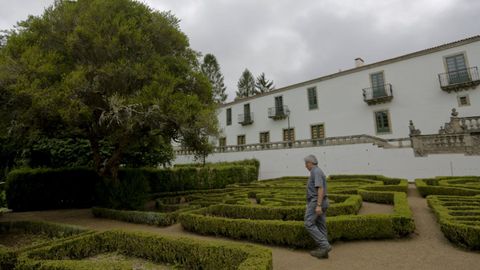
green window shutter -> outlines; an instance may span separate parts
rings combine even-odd
[[[232,123],[232,113],[231,108],[228,108],[226,111],[226,125],[231,125]]]
[[[446,60],[449,82],[451,84],[453,84],[467,82],[471,80],[467,69],[465,58],[463,54],[457,54],[459,55],[449,56],[451,57],[446,57],[445,62]]]

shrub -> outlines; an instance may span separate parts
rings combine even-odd
[[[144,208],[149,196],[150,187],[148,182],[141,170],[135,169],[122,169],[119,173],[119,181],[114,182],[106,180],[99,181],[96,187],[96,205],[108,208],[132,210],[140,210]]]
[[[39,235],[45,235],[52,240],[32,244],[25,246],[14,248],[0,248],[0,269],[6,270],[13,269],[17,259],[17,257],[20,253],[52,243],[52,241],[60,239],[68,239],[82,235],[87,234],[92,232],[78,227],[38,221],[12,221],[8,222],[0,222],[0,235],[14,232],[18,232]]]
[[[92,213],[95,217],[100,218],[104,218],[117,220],[134,223],[161,226],[168,226],[176,223],[178,214],[183,211],[190,210],[197,207],[191,206],[190,207],[167,213],[147,211],[137,211],[119,210],[103,208],[96,207],[92,208]]]
[[[73,208],[83,208],[92,206],[94,199],[94,188],[99,179],[96,173],[92,170],[85,168],[69,168],[67,169],[21,169],[10,172],[7,177],[6,190],[7,203],[10,209],[17,211],[41,210],[50,209]]]
[[[217,235],[269,244],[285,245],[299,247],[313,247],[313,242],[304,227],[304,221],[260,220],[241,218],[231,218],[214,215],[221,210],[225,213],[227,206],[220,206],[214,205],[207,208],[181,213],[179,216],[179,221],[185,229],[198,233],[203,234]],[[331,217],[327,219],[327,226],[329,230],[329,238],[331,241],[343,239],[344,240],[367,239],[390,238],[406,235],[414,230],[414,225],[410,210],[404,193],[390,193],[391,204],[394,204],[394,214],[386,215],[346,215]],[[241,217],[246,217],[247,214],[238,215],[238,212],[234,214]],[[244,210],[249,211],[258,214],[255,210]]]
[[[440,225],[442,231],[446,238],[457,245],[474,250],[480,250],[480,196],[474,196],[470,197],[462,196],[428,196],[427,199],[428,204],[434,212]]]
[[[176,192],[190,190],[212,189],[225,188],[228,184],[239,183],[249,183],[257,180],[255,166],[226,165],[217,167],[164,169],[147,168],[137,169],[122,168],[119,173],[119,181],[115,183],[103,181],[93,170],[86,168],[46,169],[21,169],[10,172],[7,178],[6,194],[8,206],[15,211],[24,211],[69,208],[87,208],[93,206],[96,199],[98,205],[110,208],[127,209],[142,209],[149,192]]]
[[[49,269],[132,269],[113,261],[108,265],[99,265],[94,262],[81,260],[89,257],[108,252],[118,252],[127,256],[141,258],[160,263],[179,264],[187,269],[250,269],[267,270],[272,269],[272,255],[269,249],[249,244],[242,244],[218,241],[210,241],[187,238],[178,238],[163,236],[156,234],[115,231],[107,231],[40,248],[24,254],[20,257],[16,269],[23,270],[35,268],[48,270]]]
[[[418,190],[423,197],[427,197],[429,195],[441,195],[462,196],[474,196],[480,194],[480,189],[470,188],[464,186],[444,185],[440,185],[440,181],[447,178],[441,177],[443,178],[438,178],[416,179],[415,183]],[[480,179],[477,177],[479,183],[480,185]],[[452,179],[458,179],[457,177]]]

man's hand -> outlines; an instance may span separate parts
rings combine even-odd
[[[323,213],[321,206],[316,206],[316,207],[315,211],[318,216],[322,215]]]

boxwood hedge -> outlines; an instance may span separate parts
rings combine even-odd
[[[131,266],[126,266],[114,261],[108,264],[97,264],[83,259],[104,253],[117,252],[126,256],[140,258],[159,263],[168,263],[181,266],[187,269],[250,269],[267,270],[272,269],[272,255],[269,249],[249,244],[241,244],[228,242],[199,240],[190,238],[180,238],[163,236],[149,233],[127,232],[116,230],[90,235],[36,249],[23,254],[19,258],[16,269],[22,270],[39,269],[45,270],[56,269],[131,269]]]
[[[466,196],[434,196],[432,195],[427,197],[427,202],[434,212],[440,225],[442,231],[446,238],[452,242],[460,246],[475,250],[480,250],[480,195],[468,197]]]
[[[29,250],[50,244],[61,239],[68,239],[91,233],[92,232],[79,227],[38,221],[10,221],[8,222],[0,222],[0,237],[2,234],[15,233],[13,232],[20,233],[40,235],[44,235],[51,240],[29,244],[25,246],[20,246],[13,248],[6,247],[0,248],[0,269],[5,270],[14,269],[14,266],[17,260],[18,255]]]
[[[179,221],[186,230],[202,234],[216,235],[230,237],[236,239],[244,239],[256,242],[271,244],[292,246],[297,247],[312,247],[313,243],[304,227],[303,221],[293,220],[261,220],[242,218],[232,218],[221,216],[215,216],[220,211],[225,211],[226,206],[218,206],[214,205],[207,208],[185,212],[179,215]],[[391,238],[405,235],[414,231],[414,225],[411,213],[404,193],[390,193],[391,204],[394,204],[394,214],[360,215],[346,215],[331,217],[327,219],[327,226],[329,230],[329,237],[331,241],[343,239],[345,240]],[[244,213],[238,214],[233,214],[231,210],[228,214],[238,217],[246,217]]]
[[[474,196],[480,194],[480,177],[469,176],[467,177],[441,177],[421,179],[416,179],[415,183],[418,190],[423,197],[430,195],[441,195],[464,196]],[[468,180],[469,185],[462,184],[460,181],[464,182]]]

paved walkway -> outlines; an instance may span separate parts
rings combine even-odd
[[[427,270],[456,269],[466,270],[471,269],[480,269],[480,253],[463,250],[452,245],[446,240],[441,232],[433,214],[428,207],[425,200],[421,197],[413,184],[409,186],[409,203],[414,215],[417,231],[410,238],[393,240],[341,242],[335,242],[329,260],[319,260],[310,256],[307,251],[270,246],[273,252],[273,264],[275,270],[328,269],[358,269],[365,270],[388,269],[423,269]],[[181,226],[177,224],[166,228],[135,224],[103,219],[95,219],[87,208],[82,210],[66,210],[35,212],[11,213],[0,217],[0,221],[7,220],[42,220],[79,225],[98,230],[104,230],[119,228],[127,230],[144,231],[181,236],[187,236],[204,239],[211,239],[215,237],[200,236],[184,231]],[[363,212],[375,212],[375,210],[388,211],[386,208],[372,204],[365,204]]]

